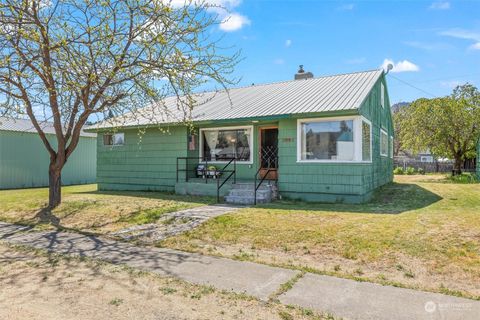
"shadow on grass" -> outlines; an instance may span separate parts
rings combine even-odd
[[[138,225],[149,223],[153,223],[157,220],[164,214],[175,211],[187,209],[191,206],[187,204],[207,205],[216,203],[216,199],[212,197],[206,197],[178,195],[170,192],[140,191],[101,191],[90,190],[86,191],[75,191],[67,193],[70,195],[75,194],[84,195],[88,198],[96,196],[112,196],[112,198],[105,198],[109,201],[121,203],[126,203],[129,201],[118,201],[117,199],[123,197],[132,197],[157,200],[171,201],[175,204],[161,205],[155,207],[136,210],[120,216],[115,220],[106,219],[103,223],[100,222],[85,228],[81,227],[73,228],[66,226],[62,223],[67,218],[77,214],[87,207],[94,204],[86,200],[70,202],[65,201],[63,206],[68,205],[68,207],[64,207],[61,214],[57,215],[47,207],[40,208],[34,211],[33,216],[22,219],[14,219],[2,218],[1,220],[6,222],[43,229],[49,229],[53,228],[60,231],[65,231],[76,232],[87,235],[99,235],[103,233],[95,231],[110,224],[122,222]]]
[[[398,214],[409,211],[425,208],[443,199],[442,197],[430,191],[415,184],[401,183],[392,182],[377,189],[369,202],[361,204],[327,203],[309,203],[301,201],[287,200],[274,202],[270,204],[263,205],[258,207],[265,208],[295,210],[309,210],[324,211],[347,212],[363,213],[384,214]]]
[[[442,200],[442,197],[414,183],[397,183],[393,182],[377,189],[369,202],[361,204],[327,203],[318,203],[290,200],[277,201],[269,204],[259,205],[256,207],[265,208],[295,210],[307,210],[330,211],[384,214],[397,214],[430,206],[438,201]],[[139,191],[89,191],[87,192],[75,192],[79,194],[96,194],[101,195],[124,196],[179,201],[190,203],[198,203],[213,204],[217,202],[214,197],[201,196],[179,195],[169,192]]]
[[[36,221],[40,224],[50,224],[57,228],[61,227],[60,224],[60,219],[54,215],[52,213],[50,208],[46,207],[39,210],[36,214],[34,218],[34,221]]]
[[[85,194],[100,195],[123,196],[134,197],[154,199],[163,200],[180,201],[190,203],[197,203],[212,204],[216,203],[215,197],[205,196],[180,195],[172,192],[164,191],[108,191],[98,190],[96,191],[83,191],[73,192],[70,194]]]

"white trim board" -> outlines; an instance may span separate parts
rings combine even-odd
[[[388,157],[389,141],[389,137],[387,131],[381,128],[380,131],[380,136],[379,138],[380,146],[379,150],[380,156],[384,157]],[[387,141],[387,151],[386,153],[382,153],[382,133],[384,133]]]

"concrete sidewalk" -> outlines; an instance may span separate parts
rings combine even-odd
[[[468,320],[480,319],[480,302],[446,295],[380,285],[373,283],[356,281],[314,274],[307,274],[298,281],[293,288],[279,297],[280,301],[285,304],[297,305],[314,310],[321,310],[346,319],[359,319],[363,320],[380,319],[410,320],[417,319]]]
[[[34,232],[25,227],[0,223],[0,239],[9,243],[29,246],[57,253],[90,257],[149,271],[162,275],[177,277],[192,283],[211,285],[220,289],[231,290],[238,293],[244,293],[266,301],[279,290],[282,284],[294,278],[300,272],[248,262],[243,262],[154,247],[140,247],[130,244],[96,237],[64,232]],[[335,316],[352,319],[480,319],[480,302],[444,295],[424,292],[313,274],[306,274],[288,291],[282,294],[279,298],[282,303],[296,305],[320,312],[329,312]]]

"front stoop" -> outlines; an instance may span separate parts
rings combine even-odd
[[[238,183],[233,185],[229,192],[225,197],[225,202],[230,204],[234,204],[249,205],[254,204],[255,190],[255,183]],[[276,186],[275,182],[271,181],[268,181],[263,183],[257,191],[257,203],[269,203],[277,197]]]

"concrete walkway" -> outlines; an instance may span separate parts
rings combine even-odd
[[[90,257],[149,271],[162,275],[176,277],[192,283],[211,285],[217,288],[247,294],[265,300],[275,296],[281,285],[297,276],[300,272],[248,262],[243,262],[154,247],[139,247],[131,244],[95,237],[63,232],[34,232],[25,227],[10,224],[0,223],[0,239],[9,243],[24,245],[57,253]],[[279,299],[282,303],[296,305],[320,312],[329,312],[335,316],[350,319],[455,319],[480,319],[480,302],[443,295],[387,286],[307,273],[295,283],[290,290],[280,295]]]
[[[229,205],[207,205],[164,214],[156,223],[147,224],[130,227],[111,234],[112,236],[120,238],[124,240],[136,240],[147,244],[163,240],[167,238],[193,229],[197,227],[208,220],[221,215],[239,210],[241,207]]]
[[[469,320],[480,319],[480,302],[451,296],[381,285],[367,282],[359,282],[351,280],[313,274],[307,274],[298,281],[292,289],[279,297],[280,301],[285,304],[297,305],[314,310],[321,310],[346,319],[380,319],[411,320],[416,319]]]

